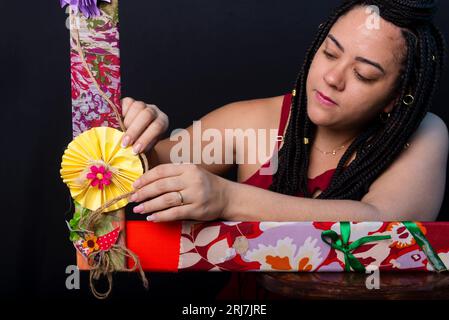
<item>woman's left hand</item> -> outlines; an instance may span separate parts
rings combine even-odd
[[[219,219],[224,211],[227,203],[226,192],[227,180],[211,173],[204,169],[194,164],[162,164],[155,167],[143,174],[133,185],[136,191],[129,199],[133,202],[143,202],[134,208],[134,213],[147,214],[152,214],[146,218],[148,221],[161,222],[177,220],[192,220],[207,221]]]

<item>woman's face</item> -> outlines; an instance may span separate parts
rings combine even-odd
[[[314,124],[338,130],[358,130],[376,117],[382,112],[391,112],[395,96],[394,90],[405,54],[405,42],[400,28],[379,17],[379,28],[370,28],[372,20],[363,7],[358,7],[353,9],[339,19],[331,29],[327,37],[317,52],[312,62],[307,80],[308,116]]]

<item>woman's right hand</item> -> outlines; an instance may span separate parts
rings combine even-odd
[[[122,147],[133,146],[133,153],[138,154],[144,152],[148,152],[158,141],[168,128],[169,122],[167,115],[160,110],[156,105],[149,104],[127,97],[122,99],[122,115],[124,118],[124,124],[127,129],[122,140]]]

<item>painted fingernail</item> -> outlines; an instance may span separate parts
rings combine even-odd
[[[122,148],[126,148],[128,145],[130,141],[130,137],[129,136],[125,136],[122,141],[122,145],[121,143]]]
[[[139,205],[139,206],[134,207],[133,212],[136,213],[141,213],[144,209],[143,205]]]
[[[155,220],[155,219],[154,215],[150,215],[146,217],[146,220],[150,222]]]
[[[136,145],[133,147],[133,153],[136,155],[140,153],[141,145],[140,143]]]
[[[133,194],[130,198],[131,203],[132,202],[135,202],[137,199],[137,194]]]
[[[140,184],[140,180],[138,179],[133,183],[132,187],[133,185],[133,188],[139,188]]]

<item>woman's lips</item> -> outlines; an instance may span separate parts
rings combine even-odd
[[[337,103],[335,102],[330,98],[321,93],[320,91],[316,90],[316,94],[315,94],[318,101],[322,104],[326,106],[331,106],[329,107],[336,106],[337,106]]]

